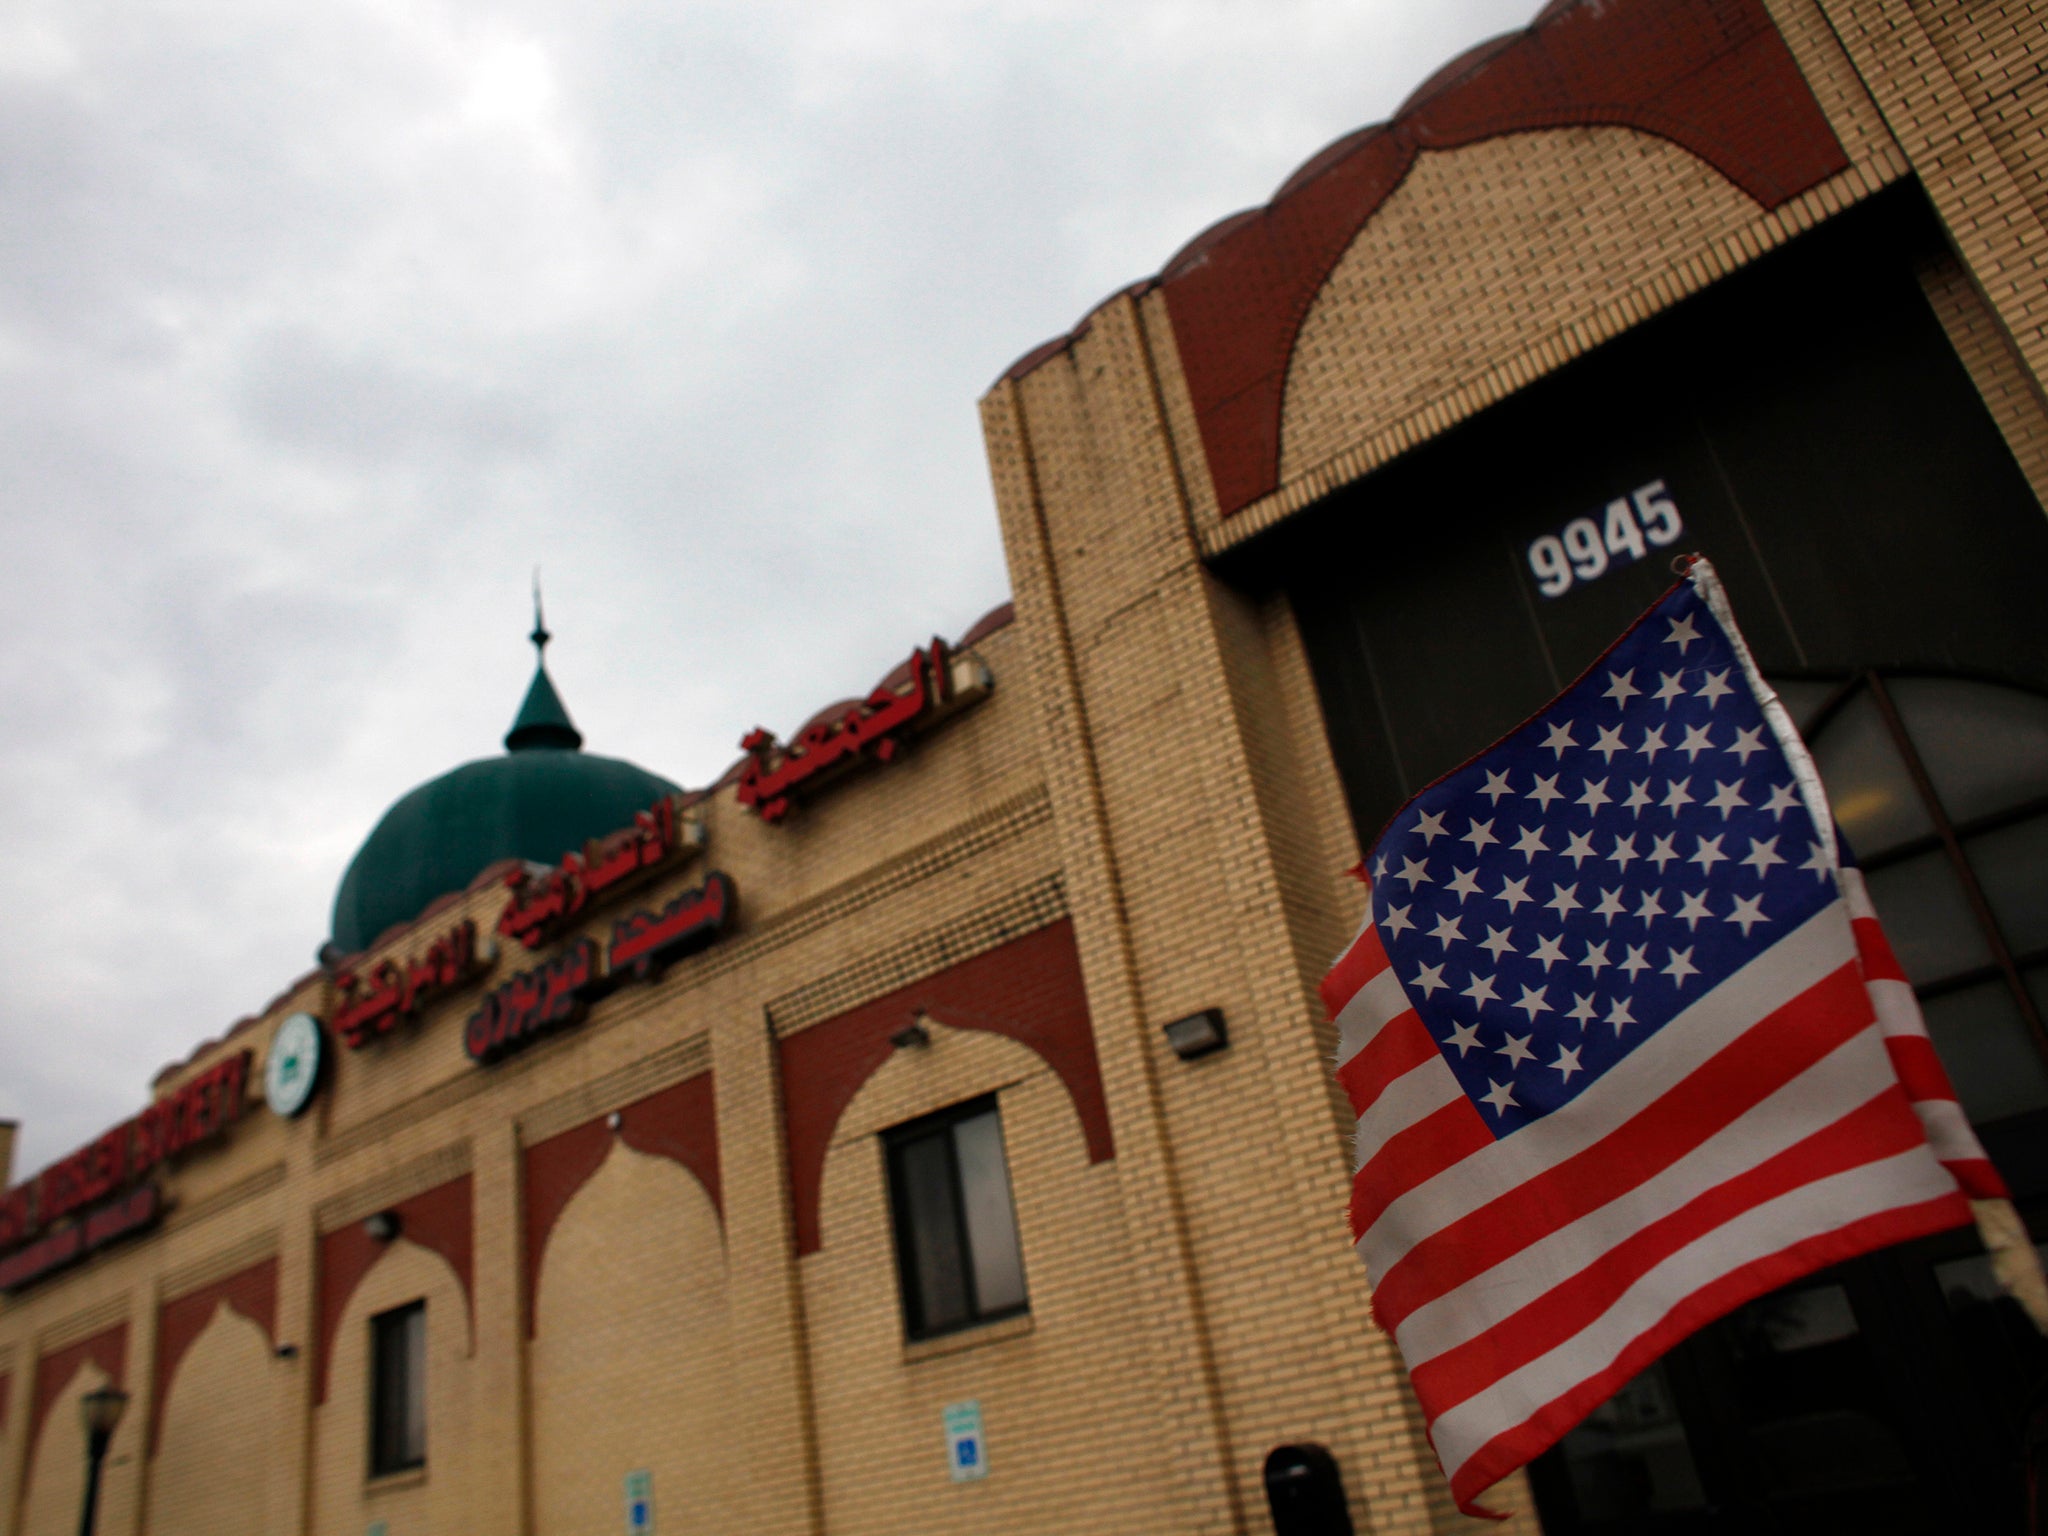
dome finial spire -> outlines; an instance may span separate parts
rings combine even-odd
[[[545,649],[552,637],[544,622],[538,566],[533,577],[534,628],[529,637],[537,652],[536,671],[520,711],[504,740],[507,750],[513,752],[542,748],[575,751],[581,748],[582,738],[574,726],[546,671]]]

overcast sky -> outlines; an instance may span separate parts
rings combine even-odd
[[[455,763],[496,752],[530,675],[528,573],[543,567],[555,678],[590,747],[696,785],[718,774],[754,723],[781,730],[872,681],[933,631],[954,636],[1008,594],[975,407],[999,372],[1220,217],[1261,200],[1324,142],[1391,112],[1409,89],[1466,45],[1529,20],[1536,0],[991,0],[506,0],[16,1],[0,14],[0,750],[0,1116],[24,1121],[17,1178],[140,1108],[157,1067],[266,1001],[310,965],[348,858],[391,800]]]

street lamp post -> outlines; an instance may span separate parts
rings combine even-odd
[[[80,1401],[81,1415],[87,1439],[87,1473],[80,1529],[81,1536],[93,1536],[102,1464],[113,1435],[127,1404],[129,1395],[115,1387],[106,1386],[84,1394]]]

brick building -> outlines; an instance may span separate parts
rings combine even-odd
[[[627,1520],[643,1492],[663,1530],[1233,1532],[1268,1528],[1261,1469],[1276,1446],[1327,1447],[1360,1532],[1460,1530],[1342,1233],[1350,1151],[1313,984],[1358,917],[1346,869],[1399,801],[1540,704],[1664,585],[1668,550],[1701,547],[1721,566],[1759,657],[1800,715],[1966,1104],[2035,1228],[2048,1212],[2048,858],[2048,570],[2043,25],[2018,0],[1580,0],[1445,66],[1386,123],[1350,135],[1003,375],[982,408],[1017,606],[960,638],[703,793],[576,763],[566,712],[538,678],[499,767],[396,806],[353,890],[402,892],[399,911],[338,911],[336,960],[159,1078],[156,1108],[52,1171],[0,1223],[0,1532],[67,1530],[83,1476],[75,1398],[110,1377],[132,1395],[107,1464],[103,1531],[570,1531]],[[2018,1421],[2037,1371],[1962,1234],[1866,1259],[1748,1308],[1673,1353],[1490,1502],[1554,1536],[1691,1531],[2016,1529]],[[263,1107],[294,1102],[300,1013],[322,1021],[328,1070],[296,1118]],[[538,821],[513,782],[567,773],[544,801],[584,820]],[[614,793],[668,807],[629,827]],[[583,866],[538,867],[597,837]]]

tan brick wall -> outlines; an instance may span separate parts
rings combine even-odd
[[[2048,136],[2040,126],[2048,108],[2048,4],[1985,0],[1965,5],[1916,0],[1911,8],[1960,88],[1962,96],[2038,218],[2048,216]]]
[[[1762,210],[1736,186],[1676,144],[1627,129],[1601,127],[1514,134],[1451,151],[1421,154],[1401,186],[1374,215],[1322,287],[1302,326],[1287,377],[1282,433],[1282,478],[1292,480],[1431,401],[1447,381],[1469,379],[1586,319],[1760,216]]]
[[[617,1527],[622,1522],[624,1476],[639,1469],[651,1472],[659,1528],[686,1531],[738,1530],[730,1486],[746,1475],[748,1452],[727,1411],[731,1362],[725,1255],[718,1215],[700,1183],[676,1164],[615,1144],[598,1172],[566,1208],[553,1234],[540,1276],[532,1357],[534,1530],[541,1536],[570,1536]]]
[[[1369,1319],[1365,1279],[1342,1237],[1348,1150],[1327,1075],[1326,1036],[1310,987],[1355,920],[1357,897],[1337,876],[1356,856],[1289,622],[1221,587],[1201,569],[1191,537],[1192,510],[1172,461],[1171,392],[1152,385],[1149,335],[1128,298],[1104,308],[1070,351],[988,397],[983,410],[1021,618],[1040,642],[1037,676],[1070,893],[1119,1138],[1119,1181],[1141,1285],[1186,1308],[1163,1312],[1150,1342],[1163,1422],[1182,1465],[1179,1519],[1194,1529],[1256,1529],[1265,1519],[1259,1467],[1272,1446],[1303,1437],[1329,1444],[1343,1467],[1363,1529],[1429,1532],[1439,1497],[1405,1392]],[[1231,1021],[1232,1050],[1199,1064],[1181,1064],[1165,1050],[1157,1027],[1181,1013],[1213,1004]],[[1511,1507],[1527,1502],[1518,1484],[1503,1491]]]
[[[2040,503],[2048,508],[2048,401],[1964,267],[1945,251],[1922,265],[1918,273],[1921,286]]]
[[[465,1295],[455,1274],[441,1257],[401,1237],[363,1278],[344,1312],[335,1341],[327,1401],[314,1412],[311,1532],[316,1536],[358,1536],[372,1520],[386,1520],[394,1531],[451,1532],[477,1529],[478,1464],[482,1448],[475,1433],[476,1409],[474,1332]],[[427,1441],[425,1469],[368,1480],[371,1321],[376,1315],[423,1298],[427,1335],[425,1371]]]
[[[887,1536],[902,1531],[1104,1532],[1172,1529],[1161,1459],[1132,1339],[1146,1312],[1126,1267],[1114,1161],[1091,1165],[1070,1097],[1046,1063],[1020,1043],[979,1031],[954,1030],[933,1021],[929,1048],[898,1052],[866,1084],[842,1117],[825,1170],[822,1249],[801,1262],[816,1392],[826,1529],[838,1536]],[[879,1132],[920,1115],[994,1090],[998,1098],[1027,1272],[1030,1316],[919,1344],[905,1343]],[[946,1404],[971,1399],[981,1403],[991,1476],[955,1485],[948,1474],[941,1415]]]
[[[1965,268],[2032,378],[2048,376],[2048,284],[2038,260],[2048,236],[2041,212],[2030,200],[2042,160],[2041,127],[2029,112],[2038,91],[2028,59],[2039,46],[2024,6],[1900,0],[1819,0],[1822,12],[1940,218]]]
[[[149,1482],[149,1530],[156,1536],[218,1536],[223,1533],[276,1529],[284,1512],[271,1509],[270,1459],[259,1450],[270,1443],[272,1426],[291,1412],[292,1363],[273,1358],[270,1341],[257,1324],[223,1303],[184,1357],[167,1395]]]

